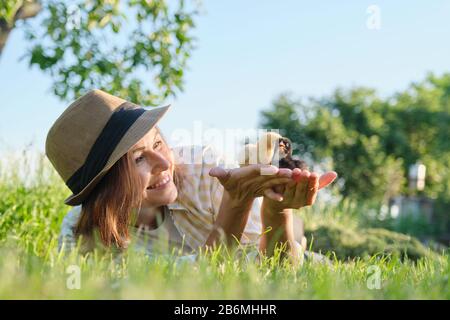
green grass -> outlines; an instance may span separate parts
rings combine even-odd
[[[331,265],[306,263],[300,267],[279,263],[279,257],[265,258],[260,262],[246,260],[245,256],[218,249],[214,252],[201,254],[196,262],[180,261],[176,255],[149,257],[131,250],[118,259],[98,252],[85,256],[78,255],[75,251],[66,255],[57,251],[57,237],[61,220],[69,208],[62,203],[69,193],[46,160],[42,158],[30,163],[27,155],[7,159],[7,165],[0,168],[0,299],[118,299],[376,299],[449,299],[449,253],[433,253],[420,255],[413,260],[389,250],[380,252],[380,247],[375,247],[374,251],[341,251],[336,247],[336,254],[328,253],[332,261]],[[310,231],[318,230],[318,226],[343,225],[354,233],[360,226],[356,212],[360,209],[340,205],[332,208],[316,207],[302,212]],[[80,289],[69,289],[66,283],[72,279],[71,266],[78,266],[81,271]],[[369,285],[374,276],[374,269],[380,272],[380,289],[370,289]],[[315,248],[321,241],[316,234],[311,246]],[[341,246],[341,242],[335,242],[334,246]]]

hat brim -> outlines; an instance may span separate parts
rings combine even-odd
[[[151,109],[144,112],[133,124],[128,130],[117,145],[103,169],[88,183],[86,187],[77,194],[73,194],[66,199],[65,199],[64,203],[68,205],[75,206],[81,204],[103,177],[120,158],[128,152],[130,148],[148,133],[159,121],[164,115],[170,107],[172,105],[167,105],[167,106]]]

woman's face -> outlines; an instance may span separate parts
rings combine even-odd
[[[138,176],[143,187],[143,192],[142,207],[159,207],[174,202],[178,194],[177,189],[173,181],[174,165],[173,153],[160,134],[158,128],[156,126],[150,131],[139,141],[131,148],[135,165],[137,170]]]

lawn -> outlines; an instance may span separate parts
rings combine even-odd
[[[448,252],[434,252],[423,247],[410,237],[396,234],[388,234],[389,242],[373,242],[372,233],[376,231],[356,233],[359,227],[358,216],[355,212],[362,208],[337,206],[324,210],[319,206],[302,212],[310,232],[321,230],[310,240],[311,248],[325,252],[332,261],[330,265],[305,262],[300,268],[280,262],[278,257],[263,259],[259,262],[247,259],[240,251],[229,253],[219,249],[214,252],[200,254],[196,261],[183,260],[177,254],[149,257],[131,250],[122,256],[114,258],[110,255],[98,252],[85,256],[79,255],[76,251],[66,254],[57,251],[57,237],[61,220],[69,208],[62,203],[69,193],[45,159],[41,157],[30,160],[26,155],[19,155],[3,161],[0,172],[0,299],[240,299],[450,299],[449,260]],[[344,238],[341,242],[325,241],[332,231],[335,235],[340,229]],[[403,253],[416,252],[410,259]],[[394,246],[399,243],[408,244],[399,249]],[[337,226],[348,227],[343,231]]]

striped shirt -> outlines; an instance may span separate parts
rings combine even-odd
[[[147,251],[152,251],[154,242],[158,239],[165,239],[176,247],[182,247],[186,249],[194,249],[204,245],[212,230],[219,211],[224,190],[218,179],[209,175],[210,169],[216,166],[220,166],[228,168],[238,167],[238,164],[226,164],[222,156],[210,146],[184,146],[172,148],[175,162],[183,176],[178,191],[178,196],[175,202],[167,205],[165,212],[163,224],[156,229],[143,231],[132,229],[132,240],[142,243]],[[241,244],[256,244],[260,236],[262,227],[260,216],[260,210],[262,198],[257,198],[254,202],[241,240]],[[76,206],[68,212],[63,221],[59,239],[60,248],[64,241],[65,246],[73,246],[75,242],[73,230],[78,220],[81,210],[81,206]]]

